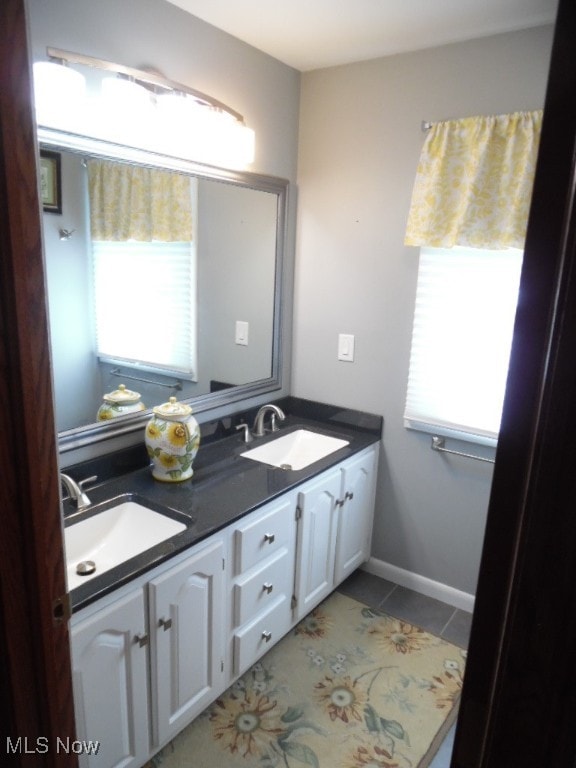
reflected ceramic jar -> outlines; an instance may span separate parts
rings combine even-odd
[[[112,419],[121,416],[146,410],[146,406],[141,401],[141,397],[140,393],[132,391],[126,388],[124,384],[120,384],[117,390],[103,396],[103,403],[100,407],[97,413],[97,421],[103,421]]]
[[[192,414],[192,409],[189,405],[179,402],[172,396],[168,402],[153,408],[153,415],[147,425],[145,432],[145,441],[149,457],[152,461],[152,474],[155,479],[166,482],[179,482],[189,479],[193,473],[192,463],[198,451],[200,440],[200,431],[198,423]]]

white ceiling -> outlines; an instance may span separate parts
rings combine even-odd
[[[375,58],[554,22],[557,0],[167,0],[175,5],[285,63],[299,70],[304,71]]]

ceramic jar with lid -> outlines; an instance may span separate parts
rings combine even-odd
[[[153,408],[153,415],[147,425],[145,432],[145,441],[148,453],[153,463],[152,474],[155,479],[167,482],[178,482],[186,480],[192,477],[193,471],[192,465],[200,444],[200,431],[198,423],[192,414],[192,409],[189,405],[177,401],[176,397],[171,397],[168,402]]]
[[[118,389],[103,396],[103,402],[97,413],[97,421],[103,421],[112,419],[124,415],[146,410],[146,406],[141,401],[141,397],[140,393],[127,389],[124,384],[120,384]]]

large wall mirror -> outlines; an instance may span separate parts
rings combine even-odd
[[[173,396],[191,403],[196,413],[281,388],[280,314],[282,269],[287,181],[245,172],[225,171],[54,130],[39,129],[41,158],[44,234],[57,427],[61,452],[141,428],[148,416],[144,411],[98,420],[104,396],[122,387],[139,393],[147,410]],[[130,230],[118,235],[119,221],[140,216],[147,226],[153,218],[173,218],[175,208],[181,218],[193,218],[184,235],[162,222],[163,230],[140,238]]]

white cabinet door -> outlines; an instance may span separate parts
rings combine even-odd
[[[337,527],[337,502],[340,496],[341,484],[341,473],[338,467],[321,475],[315,480],[305,485],[298,495],[298,504],[301,512],[296,577],[297,617],[302,618],[325,597],[332,591],[334,580],[334,563]]]
[[[97,754],[79,754],[80,768],[139,768],[147,759],[149,751],[147,672],[147,638],[143,589],[139,588],[133,592],[73,626],[71,630],[72,661],[77,738],[83,741],[99,742]]]
[[[342,465],[343,482],[341,499],[343,503],[339,507],[338,529],[335,564],[335,585],[339,584],[369,557],[373,520],[374,504],[375,476],[376,468],[375,463],[377,451],[373,448],[350,459]]]
[[[163,745],[205,708],[224,688],[223,660],[224,646],[224,543],[219,539],[204,547],[180,564],[153,579],[149,584],[152,665],[154,742],[156,746]]]

